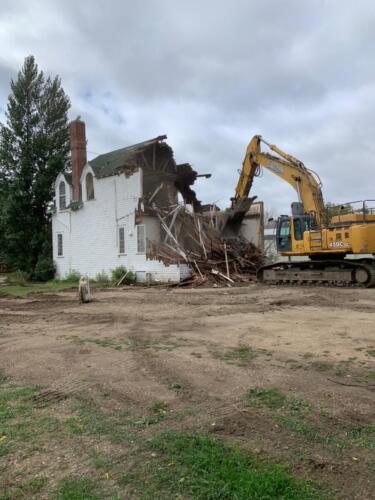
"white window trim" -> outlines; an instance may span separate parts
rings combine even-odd
[[[121,255],[126,255],[126,228],[123,224],[122,226],[118,226],[117,236],[118,240],[118,245],[117,243],[118,251],[118,255],[123,256]],[[122,253],[120,250],[120,230],[123,229],[124,235],[124,250]]]
[[[137,248],[137,254],[141,255],[145,255],[146,253],[147,248],[146,247],[146,229],[145,224],[140,224],[136,226],[137,230],[136,229],[136,234],[137,242],[136,240]],[[138,231],[140,227],[143,227],[144,229],[144,251],[139,251],[138,242],[139,241],[138,236]]]
[[[59,211],[63,211],[67,210],[68,205],[67,200],[67,187],[65,181],[61,180],[59,183],[58,188]],[[65,207],[61,207],[61,199],[63,195],[65,202]],[[62,183],[64,186],[64,193],[65,194],[61,195],[61,188],[60,190]]]
[[[57,258],[63,258],[64,256],[64,240],[63,233],[57,233]],[[63,253],[59,254],[59,236],[61,236],[61,246],[62,252]]]

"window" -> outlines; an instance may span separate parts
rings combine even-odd
[[[120,227],[119,230],[119,252],[120,254],[124,254],[125,252],[125,229],[124,227]]]
[[[57,254],[59,257],[63,256],[63,235],[61,234],[57,234]]]
[[[65,182],[63,181],[61,181],[59,187],[59,206],[60,210],[62,210],[66,209],[66,189]]]
[[[137,252],[140,253],[145,253],[146,249],[145,227],[144,225],[138,225],[137,228]]]
[[[295,218],[294,221],[294,235],[296,240],[303,240],[303,235],[302,222],[300,218]]]
[[[86,176],[86,198],[87,200],[91,200],[94,199],[94,186],[93,175],[90,173],[89,172]]]
[[[290,235],[290,220],[288,219],[289,220],[284,220],[281,222],[280,231],[280,236],[283,237],[289,237]]]

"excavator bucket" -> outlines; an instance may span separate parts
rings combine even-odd
[[[245,215],[250,209],[251,206],[256,198],[256,196],[249,198],[243,198],[237,202],[235,206],[225,211],[225,218],[222,230],[222,236],[225,238],[234,238],[238,236],[243,219]]]

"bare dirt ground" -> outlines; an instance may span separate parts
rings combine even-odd
[[[99,402],[103,408],[123,409],[141,419],[155,401],[163,402],[167,418],[143,429],[144,436],[168,428],[208,432],[264,457],[288,464],[296,475],[323,482],[336,498],[375,498],[375,452],[375,290],[318,288],[280,288],[254,285],[229,289],[135,288],[95,291],[92,304],[79,305],[72,290],[53,295],[34,295],[24,299],[0,297],[0,368],[19,386],[34,384],[53,392],[44,393],[46,400],[52,399],[61,412],[68,411],[67,400],[80,395],[88,395]],[[17,471],[31,471],[36,474],[47,470],[50,477],[83,471],[89,466],[80,449],[69,439],[62,447],[34,451],[26,457],[15,455],[3,476],[11,485]],[[284,404],[275,406],[256,396],[245,398],[246,391],[251,388],[276,389],[285,396]],[[103,451],[106,446],[102,443],[96,446]]]

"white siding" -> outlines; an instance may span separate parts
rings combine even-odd
[[[100,179],[94,177],[95,199],[86,201],[85,176],[91,169],[88,163],[82,173],[83,207],[76,211],[68,210],[60,211],[58,206],[52,220],[53,242],[53,258],[57,267],[57,277],[62,278],[73,269],[92,278],[103,271],[110,275],[111,270],[119,266],[124,266],[128,269],[138,273],[151,273],[152,281],[179,281],[181,272],[185,276],[187,272],[184,266],[173,265],[167,266],[156,260],[147,259],[146,254],[137,254],[137,233],[135,225],[135,211],[138,207],[138,201],[142,196],[142,174],[141,170],[128,177],[123,174]],[[152,238],[159,239],[158,228],[153,218],[144,216],[146,229],[146,239],[148,230]],[[125,254],[120,255],[118,249],[118,229],[121,225],[125,227]],[[63,234],[63,242],[64,254],[60,258],[57,254],[57,233]],[[58,175],[55,186],[61,181],[61,175]]]

